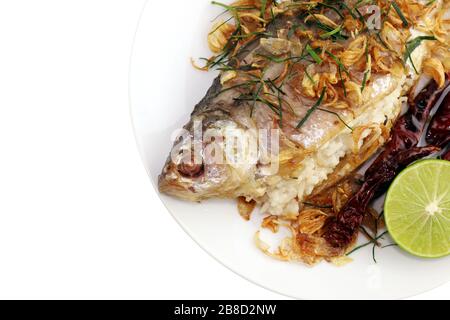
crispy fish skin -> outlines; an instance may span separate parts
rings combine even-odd
[[[329,112],[313,112],[305,125],[298,129],[297,125],[305,116],[317,100],[318,96],[310,97],[297,93],[296,87],[287,82],[280,86],[285,102],[281,107],[283,115],[282,119],[263,103],[239,99],[243,94],[241,88],[232,89],[230,85],[221,83],[221,76],[217,77],[205,96],[195,108],[190,120],[185,128],[189,134],[177,142],[159,178],[159,191],[188,201],[200,201],[210,198],[230,198],[245,197],[262,203],[271,201],[269,194],[281,184],[291,184],[293,180],[308,180],[308,187],[291,198],[300,201],[309,194],[329,177],[337,180],[341,177],[353,171],[378,150],[385,142],[392,124],[400,113],[400,98],[413,83],[406,84],[407,74],[393,69],[391,73],[382,72],[378,73],[373,72],[372,77],[357,101],[349,102],[350,108],[338,109],[332,104],[322,107]],[[193,164],[183,164],[186,156],[178,150],[189,150],[194,153],[192,143],[195,137],[195,123],[201,123],[202,132],[214,130],[224,133],[228,130],[239,130],[240,134],[251,137],[257,135],[258,130],[279,130],[280,155],[277,163],[278,171],[273,174],[266,174],[267,165],[261,163],[261,159],[243,164],[215,163],[208,158],[206,150],[210,144],[203,140],[198,152],[200,160]],[[241,49],[236,59],[239,65],[251,66],[260,54],[270,55],[262,45],[261,39],[277,38],[279,33],[303,21],[296,16],[288,15],[279,15],[267,28],[266,35],[258,38]],[[270,61],[267,67],[264,78],[271,81],[283,72],[286,64]],[[315,169],[320,168],[320,177],[302,177],[310,162]],[[361,131],[361,140],[348,142],[354,136],[348,125],[354,130],[367,126],[367,132]],[[368,138],[376,131],[379,135],[368,149],[362,148]],[[423,51],[415,54],[415,66],[420,70],[421,60],[427,53]],[[333,70],[332,63],[323,63],[317,72],[323,74],[328,70]],[[333,151],[332,146],[339,143],[346,146],[345,152],[337,150],[335,154],[326,154]],[[305,77],[301,74],[289,81],[298,83]],[[320,165],[328,157],[333,159],[331,165]],[[351,45],[352,39],[348,39],[341,45],[346,46]],[[355,71],[356,77],[362,78],[362,74]],[[226,149],[225,143],[221,142],[219,147]],[[389,108],[382,109],[388,103],[393,103]],[[275,207],[269,205],[265,208],[270,211]],[[353,88],[349,84],[348,91]]]

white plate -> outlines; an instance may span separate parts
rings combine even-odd
[[[247,223],[238,216],[235,201],[208,201],[201,204],[184,202],[161,194],[161,199],[177,221],[198,244],[219,261],[238,274],[259,285],[288,296],[306,299],[381,299],[395,299],[415,295],[436,287],[448,281],[450,277],[450,258],[435,260],[424,260],[413,257],[393,247],[377,251],[377,265],[372,261],[372,251],[370,247],[353,254],[354,262],[344,267],[336,267],[326,263],[310,268],[300,264],[275,261],[263,255],[253,244],[253,236],[259,224],[255,221]],[[205,94],[215,75],[194,70],[190,64],[190,57],[210,56],[205,41],[212,19],[221,11],[211,6],[209,0],[185,1],[181,0],[147,2],[137,33],[131,65],[130,84],[131,110],[137,141],[145,166],[154,185],[172,145],[171,138],[172,132],[186,123],[194,106]]]

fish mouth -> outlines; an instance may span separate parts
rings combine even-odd
[[[174,196],[181,199],[191,201],[200,201],[201,199],[200,195],[195,191],[194,186],[195,182],[203,176],[205,171],[204,164],[186,163],[183,162],[177,165],[170,161],[166,164],[162,174],[158,177],[158,188],[160,192],[172,196]]]
[[[167,179],[164,175],[160,175],[158,181],[158,186],[159,192],[164,194],[178,198],[182,200],[193,201],[199,201],[201,200],[198,194],[194,191],[192,187],[186,185],[176,180],[171,180]]]

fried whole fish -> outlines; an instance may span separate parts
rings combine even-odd
[[[352,173],[383,146],[388,139],[393,124],[400,114],[404,95],[412,88],[420,73],[425,70],[438,81],[445,71],[448,60],[448,40],[438,21],[446,19],[440,14],[443,2],[401,1],[392,6],[392,1],[372,1],[368,4],[360,5],[361,1],[325,1],[305,2],[287,1],[277,4],[271,1],[243,0],[226,7],[235,19],[235,24],[221,23],[210,34],[210,46],[213,50],[223,47],[223,51],[208,62],[208,66],[218,68],[221,72],[205,96],[195,108],[182,134],[176,142],[159,178],[160,192],[191,201],[200,201],[210,198],[244,198],[258,202],[262,211],[273,215],[298,214],[303,202]]]

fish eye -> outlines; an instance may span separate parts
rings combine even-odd
[[[190,163],[182,163],[177,166],[177,171],[183,176],[189,178],[196,178],[200,176],[204,173],[204,164],[196,164],[192,162]]]

